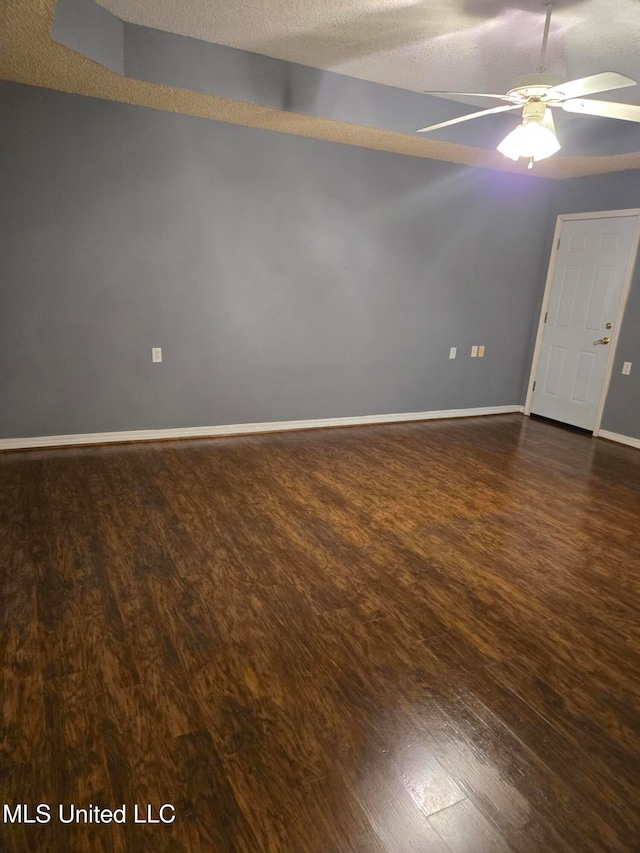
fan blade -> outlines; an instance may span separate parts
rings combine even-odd
[[[544,100],[564,100],[635,85],[636,81],[624,75],[614,72],[605,72],[567,82],[556,86],[545,93]]]
[[[519,104],[515,105],[510,104],[505,106],[500,106],[468,114],[446,121],[433,125],[422,128],[415,132],[420,133],[431,131],[463,122],[486,115],[492,114],[515,109],[520,109],[522,105]]]
[[[636,105],[587,99],[572,99],[562,103],[562,108],[566,111],[570,112],[637,122],[640,122],[640,106]]]
[[[470,97],[479,98],[488,98],[511,101],[514,99],[506,95],[482,93],[455,92],[441,91],[425,91],[424,94],[439,96],[443,97],[450,96]]]

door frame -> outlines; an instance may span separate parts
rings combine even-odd
[[[533,395],[533,386],[538,369],[545,323],[544,319],[547,312],[551,293],[551,287],[555,273],[558,246],[563,224],[568,221],[603,218],[636,216],[637,220],[635,238],[619,301],[618,311],[615,320],[616,336],[610,348],[594,425],[593,436],[598,435],[611,379],[619,336],[619,332],[632,282],[636,264],[640,239],[640,208],[569,214],[557,215],[553,237],[552,248],[545,285],[528,385],[524,411],[524,415],[530,415]]]

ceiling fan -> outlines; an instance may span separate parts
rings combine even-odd
[[[636,81],[624,75],[609,71],[566,82],[560,77],[545,72],[545,59],[551,16],[555,2],[546,2],[547,10],[539,66],[535,73],[519,77],[514,80],[511,88],[505,95],[456,92],[425,92],[430,95],[483,97],[508,101],[506,105],[493,107],[419,129],[418,133],[428,132],[487,115],[518,109],[522,109],[522,122],[496,147],[502,154],[516,161],[522,156],[529,160],[528,168],[532,168],[534,161],[546,158],[557,152],[561,147],[557,138],[551,108],[560,107],[567,112],[640,122],[640,106],[589,99],[584,96],[636,85]]]

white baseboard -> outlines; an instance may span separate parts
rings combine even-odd
[[[332,427],[390,423],[488,415],[523,412],[523,407],[518,405],[445,410],[422,412],[275,422],[253,423],[215,426],[124,431],[100,433],[57,435],[33,437],[0,439],[0,451],[37,448],[164,440],[171,439],[204,438]]]
[[[640,439],[600,429],[598,433],[598,437],[640,449]]]

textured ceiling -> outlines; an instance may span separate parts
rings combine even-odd
[[[124,20],[319,68],[415,91],[442,90],[505,92],[514,77],[537,70],[546,9],[542,0],[423,0],[417,3],[404,0],[237,0],[231,3],[220,0],[99,0],[100,4]],[[613,69],[640,80],[640,0],[557,0],[553,13],[547,69],[571,79]],[[623,91],[625,101],[640,103],[640,87]]]
[[[53,41],[50,35],[56,0],[1,0],[0,5],[0,79],[190,115],[247,126],[421,157],[527,174],[522,163],[513,163],[496,152],[407,134],[378,129],[266,107],[164,85],[124,77]],[[583,156],[553,157],[536,165],[535,174],[543,177],[562,178],[640,168],[640,152],[603,157]],[[491,22],[505,7],[494,0],[466,0],[468,29],[470,20],[478,27],[491,27]],[[263,0],[244,0],[233,5],[232,19],[237,14],[255,22],[259,9],[271,21],[279,20],[276,13],[281,7],[272,2],[267,10]],[[583,0],[566,6],[574,13],[595,6],[608,8],[611,19],[621,10],[637,9],[638,3],[621,0],[611,3]],[[171,2],[172,9],[181,8],[180,17],[187,21],[193,8],[204,9],[206,4],[183,0],[178,8]],[[344,23],[335,25],[335,39],[345,47],[347,29]],[[478,48],[466,57],[466,62],[487,63],[486,55]],[[404,15],[426,7],[422,4],[414,7],[391,7]],[[286,36],[286,27],[281,27],[279,41],[297,43],[295,35]],[[622,62],[605,62],[613,70],[630,71]],[[312,65],[310,56],[289,54],[288,58],[296,58]],[[527,9],[514,5],[508,7],[516,13],[532,11],[528,3]],[[321,8],[335,11],[338,7],[325,2]],[[252,49],[267,51],[267,46],[253,43]],[[461,52],[457,51],[456,63],[462,68]],[[326,34],[327,26],[319,22],[316,27]],[[438,85],[452,86],[454,81],[440,81]],[[426,5],[436,16],[437,6]],[[350,18],[354,18],[354,6],[350,3]],[[436,86],[431,77],[425,85]],[[136,8],[127,0],[127,10]],[[444,39],[457,36],[454,31]],[[384,16],[381,4],[377,11]],[[633,33],[639,32],[634,24]]]

